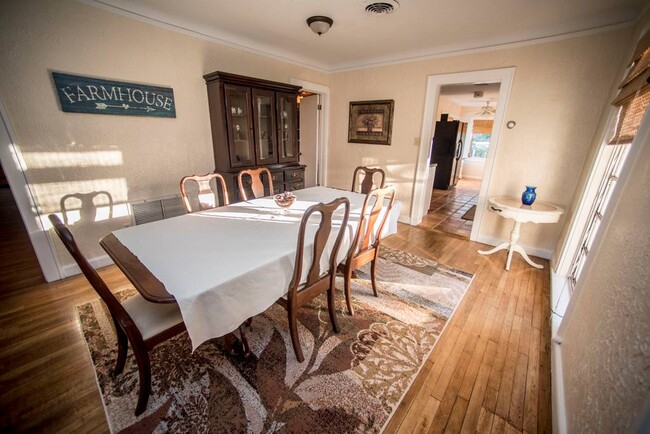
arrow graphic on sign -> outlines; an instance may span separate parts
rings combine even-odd
[[[146,107],[131,107],[130,105],[126,104],[116,105],[112,105],[104,103],[95,103],[96,105],[96,109],[99,110],[104,110],[108,108],[121,108],[125,110],[133,109],[140,110],[144,110],[148,112],[156,111],[155,110],[155,109],[148,106]]]

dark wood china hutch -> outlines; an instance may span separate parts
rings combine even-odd
[[[224,176],[231,201],[240,201],[237,185],[237,174],[240,170],[264,166],[271,171],[275,193],[304,188],[304,165],[299,164],[298,116],[297,97],[300,87],[292,85],[217,71],[204,76],[207,86],[216,172]]]

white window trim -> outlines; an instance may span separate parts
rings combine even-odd
[[[560,276],[566,277],[569,273],[571,264],[582,237],[583,232],[591,211],[592,206],[598,191],[603,174],[612,153],[612,148],[608,146],[608,137],[615,124],[617,116],[617,110],[611,107],[606,126],[602,135],[600,145],[591,168],[577,208],[569,225],[566,238],[558,254],[554,256],[551,266],[554,273]]]

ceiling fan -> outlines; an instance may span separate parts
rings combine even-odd
[[[481,108],[478,112],[474,113],[477,115],[482,116],[494,115],[496,111],[496,107],[490,107],[490,101],[486,101],[486,106]]]

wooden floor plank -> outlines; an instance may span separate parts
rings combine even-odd
[[[491,432],[492,425],[494,414],[488,411],[483,407],[480,408],[480,413],[475,432],[479,434],[486,434]]]
[[[478,423],[482,407],[481,406],[487,385],[492,364],[494,360],[494,356],[496,352],[497,345],[494,341],[489,341],[479,370],[477,374],[476,381],[470,398],[468,404],[465,417],[461,431],[467,433],[474,432],[477,428]]]
[[[528,363],[528,356],[520,352],[518,355],[513,384],[510,402],[510,406],[508,418],[509,423],[520,431],[523,429],[523,413],[525,401],[525,394]]]
[[[455,402],[446,427],[444,433],[459,433],[463,422],[468,404],[468,402],[461,397],[457,397],[456,402]]]
[[[541,334],[538,329],[533,328],[533,334],[530,340],[529,359],[525,391],[524,406],[524,411],[523,430],[531,434],[537,434],[537,416],[538,392],[538,388],[540,365],[539,361],[540,359],[539,350]]]

